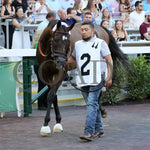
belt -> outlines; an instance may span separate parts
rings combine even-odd
[[[101,75],[105,75],[105,72],[101,72]]]

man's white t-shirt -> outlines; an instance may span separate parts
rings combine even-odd
[[[87,42],[83,40],[77,41],[75,44],[75,48],[72,55],[73,56],[76,58],[77,66],[77,72],[76,81],[78,86],[83,87],[81,86],[94,85],[92,86],[99,84],[101,81],[101,75],[102,73],[107,71],[107,65],[105,61],[104,62],[104,57],[110,54],[110,50],[109,50],[108,46],[105,41],[94,36],[91,40]]]
[[[129,16],[130,22],[130,26],[131,28],[135,28],[139,29],[140,25],[144,22],[145,18],[145,12],[143,11],[139,14],[135,11],[133,12],[131,12]]]

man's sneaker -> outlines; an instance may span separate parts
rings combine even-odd
[[[93,136],[92,135],[88,133],[84,133],[84,134],[80,136],[80,140],[81,139],[88,141],[92,141],[93,140]]]
[[[95,131],[93,135],[93,139],[94,138],[100,137],[98,138],[104,137],[104,132],[99,132]]]

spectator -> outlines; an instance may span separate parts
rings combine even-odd
[[[99,24],[107,29],[109,29],[109,20],[104,20],[106,19],[102,20],[101,24]]]
[[[83,16],[83,21],[91,21],[92,22],[93,21],[92,14],[90,12],[86,12]]]
[[[82,10],[81,12],[82,5],[82,1],[80,0],[76,0],[73,7],[77,12],[77,15],[80,16],[82,15]]]
[[[111,16],[110,17],[110,13],[108,9],[106,7],[104,10],[103,8],[102,14],[102,18],[100,19],[104,20],[104,19],[109,21],[109,28],[113,27],[114,23],[114,22]]]
[[[101,4],[99,4],[100,0],[89,0],[87,5],[86,9],[89,9],[92,14],[92,15],[95,19],[95,23],[99,25],[100,25],[101,19],[101,8],[102,8]],[[99,5],[97,5],[98,3]]]
[[[15,17],[13,18],[12,23],[15,27],[15,32],[14,30],[12,45],[12,49],[18,49],[23,48],[22,43],[22,34],[20,30],[17,28],[19,28],[23,25],[27,23],[31,23],[31,20],[27,17],[23,17],[23,8],[21,7],[17,7],[15,11]],[[29,35],[29,31],[24,31],[24,48],[31,48],[31,44]]]
[[[15,9],[12,5],[11,7],[12,1],[13,0],[4,0],[1,10],[1,17],[4,17],[5,19],[2,19],[2,22],[6,21],[4,20],[7,19],[7,17],[12,17],[15,13]],[[9,47],[7,48],[11,49],[12,45],[12,39],[14,31],[14,27],[11,25],[9,25]],[[4,33],[5,39],[5,43],[4,47],[6,48],[7,46],[7,42],[6,38],[7,40],[6,30],[6,26],[2,25],[2,28]]]
[[[143,11],[149,11],[150,9],[150,0],[145,0],[142,2],[143,6]]]
[[[139,27],[142,23],[143,22],[144,22],[145,17],[144,19],[145,13],[143,10],[143,5],[141,1],[137,1],[135,4],[135,6],[136,10],[130,13],[129,17],[130,19],[130,26],[133,28],[139,29]]]
[[[61,7],[61,0],[46,0],[46,5],[47,3],[49,7],[52,11],[56,11],[57,12]],[[59,19],[59,17],[56,13],[56,18]]]
[[[60,21],[63,22],[64,22],[69,26],[73,24],[74,23],[82,21],[81,17],[78,16],[74,14],[69,14],[67,15],[66,11],[63,9],[59,9],[58,12],[58,16],[60,17]]]
[[[85,9],[88,3],[88,0],[81,0],[82,2],[82,8],[81,8],[83,11],[84,7]]]
[[[116,17],[120,16],[119,7],[120,0],[112,0],[110,4],[111,12],[113,17]]]
[[[122,12],[121,15],[121,19],[123,23],[124,28],[129,28],[130,26],[129,13],[127,12]]]
[[[24,14],[27,10],[30,11],[31,11],[27,3],[27,0],[15,0],[12,2],[12,6],[14,6],[16,10],[17,7],[22,7],[23,8],[23,12]],[[25,17],[25,16],[24,15],[24,17]]]
[[[150,10],[146,12],[145,15],[145,20],[144,21],[140,26],[139,31],[140,29],[141,39],[144,40],[144,39],[150,41]]]
[[[133,6],[132,6],[130,1],[128,0],[120,0],[119,11],[122,12],[130,12],[134,11],[134,10]]]
[[[73,0],[60,0],[61,8],[63,8],[66,12],[68,8],[73,8],[75,1]]]
[[[110,4],[108,0],[101,0],[100,3],[102,6],[102,10],[106,8],[111,12]]]
[[[47,13],[46,18],[45,20],[38,25],[37,31],[45,28],[46,26],[47,28],[47,26],[51,20],[57,19],[56,18],[56,12],[55,11],[51,11]]]
[[[51,10],[47,4],[46,4],[45,0],[40,0],[36,2],[35,9],[38,14],[36,14],[36,20],[39,21],[43,21],[46,16],[47,13],[51,11]]]
[[[83,22],[84,20],[84,16],[87,12],[88,13],[92,14],[90,11],[88,8],[84,8],[82,11],[82,15],[81,16]],[[93,14],[92,16],[92,22],[95,23],[95,17],[94,19]]]
[[[127,39],[128,35],[126,30],[125,30],[123,26],[123,22],[120,20],[116,20],[115,23],[113,31],[112,29],[112,34],[116,40],[117,41],[127,41]]]

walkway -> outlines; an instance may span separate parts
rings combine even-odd
[[[96,139],[91,142],[84,142],[79,139],[79,135],[83,133],[84,123],[86,114],[86,110],[85,106],[77,106],[61,107],[60,110],[63,118],[62,123],[64,128],[64,132],[60,134],[53,134],[48,137],[40,137],[39,132],[45,115],[45,111],[39,111],[34,109],[32,114],[28,117],[24,118],[17,118],[16,112],[10,113],[9,111],[3,119],[0,119],[0,150],[88,150],[146,150],[150,150],[150,102],[145,104],[128,105],[112,106],[105,106],[108,113],[108,117],[104,119],[105,135],[103,138]],[[51,129],[55,122],[54,110],[52,110],[52,120],[50,124]]]

